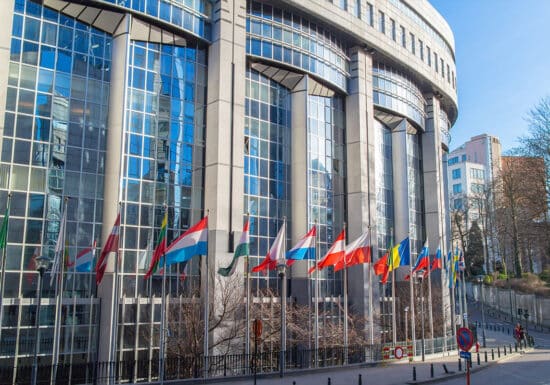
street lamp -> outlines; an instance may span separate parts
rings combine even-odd
[[[529,345],[528,344],[528,322],[529,314],[528,309],[524,309],[523,316],[524,314],[525,322],[525,346]]]
[[[482,326],[482,338],[483,348],[486,348],[485,324],[484,304],[483,277],[484,276],[478,276],[478,281],[480,285],[481,295],[480,301],[481,303]]]
[[[42,256],[38,256],[35,260],[36,265],[36,269],[39,274],[36,292],[37,302],[35,322],[35,341],[33,361],[32,374],[32,380],[31,384],[36,385],[37,381],[38,367],[38,353],[40,341],[39,337],[40,315],[41,304],[43,284],[43,276],[49,265],[50,260],[46,257]]]
[[[280,368],[280,377],[284,376],[285,363],[286,343],[286,283],[285,274],[287,265],[285,259],[281,259],[277,261],[277,269],[280,280],[281,291],[280,292],[281,297],[280,299],[281,305],[280,324],[281,322],[280,331],[280,339],[281,337],[280,346],[280,360],[279,364]]]
[[[409,308],[408,306],[404,308],[405,316],[405,342],[408,343],[408,314]]]

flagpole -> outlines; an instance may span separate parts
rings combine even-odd
[[[369,288],[368,292],[369,300],[369,312],[370,334],[370,341],[371,345],[374,345],[374,327],[373,304],[373,289],[372,285],[373,279],[373,259],[374,257],[373,252],[372,231],[371,233],[372,227],[369,222],[368,230],[370,254],[370,265],[368,269],[369,271]]]
[[[56,382],[57,372],[57,367],[59,359],[59,350],[61,331],[61,323],[63,300],[64,272],[65,258],[65,247],[67,246],[65,242],[66,238],[66,219],[68,203],[69,198],[65,196],[64,202],[62,222],[64,220],[63,227],[59,230],[64,233],[58,239],[62,239],[61,252],[62,256],[57,256],[54,258],[63,258],[61,263],[59,264],[60,276],[56,281],[56,309],[54,333],[54,341],[52,363],[51,379],[54,384]],[[52,272],[52,274],[57,274],[57,272]]]
[[[464,261],[459,259],[459,271],[462,269],[461,273],[463,298],[463,304],[464,302],[463,311],[463,317],[465,326],[467,329],[469,325],[468,318],[468,310],[466,293],[465,282],[465,268]],[[462,252],[462,259],[464,254],[463,250],[462,249],[461,254]]]
[[[119,297],[119,261],[120,245],[121,223],[119,223],[115,263],[115,269],[113,282],[114,284],[114,288],[112,296],[112,305],[111,312],[112,316],[111,339],[111,347],[109,355],[110,359],[109,358],[110,363],[109,368],[110,371],[109,382],[116,383],[116,357],[118,333],[118,319]],[[122,202],[118,202],[118,208],[117,217],[120,215]]]
[[[314,354],[315,359],[315,363],[314,367],[317,367],[319,364],[319,269],[315,269],[315,277],[314,281],[315,299],[314,307],[315,311],[314,328],[313,327],[315,341],[314,342],[315,351]],[[317,218],[315,221],[315,262],[314,266],[317,266],[317,262],[320,250],[319,245],[319,238],[317,226]]]
[[[162,280],[161,297],[161,322],[159,354],[159,380],[162,385],[164,382],[164,374],[165,352],[166,318],[166,284],[167,268],[165,254],[166,247],[163,247],[163,251],[162,255],[163,261]],[[167,216],[167,206],[166,202],[163,206],[165,211],[164,215]],[[166,240],[168,227],[166,220],[166,228],[164,236]]]
[[[250,255],[249,248],[247,254],[245,257],[245,266],[244,271],[246,299],[245,317],[246,321],[246,327],[245,350],[245,354],[248,359],[250,356],[250,309],[251,299],[250,297],[251,293],[249,268],[250,270],[249,261],[249,253]],[[246,221],[249,221],[250,214],[247,211],[246,217]]]
[[[209,272],[208,249],[205,256],[205,288],[204,311],[204,337],[203,355],[205,359],[205,369],[204,378],[208,378],[208,371],[207,358],[209,351]],[[209,209],[207,209],[207,218],[209,215]]]
[[[394,245],[393,232],[393,228],[391,228],[390,231],[391,245],[388,251],[388,255],[392,269],[392,344],[395,348],[397,338],[396,315],[396,306],[395,299],[396,301],[395,290],[396,290],[395,285],[395,266],[393,266],[393,249]]]
[[[454,284],[455,286],[453,275],[454,266],[452,252],[452,244],[450,253],[451,255],[451,260],[447,262],[450,264],[448,271],[449,273],[449,287],[451,294],[451,322],[453,342],[456,334],[456,312],[455,295]]]
[[[441,290],[441,312],[443,323],[443,351],[446,352],[447,350],[447,321],[445,315],[445,279],[443,276],[443,270],[445,267],[445,252],[443,249],[443,245],[442,238],[440,235],[439,240],[439,249],[441,254],[440,257],[441,259],[439,268],[440,272]],[[437,257],[437,251],[436,253],[436,259]]]
[[[433,325],[433,316],[432,301],[432,297],[431,276],[431,263],[429,255],[429,248],[428,250],[428,265],[427,269],[428,273],[428,294],[429,300],[428,304],[429,316],[429,320],[430,334],[432,341],[432,347],[433,345],[434,332]]]
[[[344,264],[344,363],[347,364],[348,356],[348,324],[348,278],[345,254],[345,249],[343,258]],[[344,246],[346,243],[346,224],[344,221]]]
[[[414,284],[414,280],[412,268],[413,264],[410,243],[411,243],[410,232],[408,233],[409,251],[409,257],[410,277],[409,281],[410,295],[410,306],[411,328],[411,337],[413,349],[413,357],[416,352],[416,320],[415,301]],[[424,316],[422,313],[422,317]]]
[[[6,218],[3,219],[3,221],[6,221],[6,227],[0,230],[5,230],[5,234],[2,234],[3,240],[2,238],[3,245],[1,267],[0,292],[0,323],[2,322],[3,318],[3,308],[4,286],[5,279],[6,253],[8,237],[9,218],[11,205],[11,200],[12,194],[10,191],[8,194],[6,209]],[[0,325],[0,340],[1,336],[2,329],[1,324]]]

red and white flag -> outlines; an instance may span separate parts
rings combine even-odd
[[[326,267],[331,266],[335,266],[339,260],[343,260],[345,253],[345,230],[342,230],[331,247],[321,261],[309,269],[308,273],[312,273],[316,269],[321,270]]]
[[[96,276],[96,284],[99,285],[102,279],[106,269],[107,265],[107,258],[109,253],[112,252],[116,253],[118,256],[118,251],[120,228],[120,213],[118,213],[114,224],[111,232],[101,252],[100,256],[98,260],[95,268]]]

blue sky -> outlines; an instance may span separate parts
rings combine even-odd
[[[529,110],[543,97],[550,95],[550,0],[429,0],[448,22],[454,32],[457,69],[457,77],[459,104],[459,117],[451,131],[452,138],[450,146],[452,150],[474,136],[483,132],[499,137],[504,151],[517,146],[516,137],[526,133],[527,125],[525,118]]]

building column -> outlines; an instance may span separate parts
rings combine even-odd
[[[246,0],[230,0],[215,3],[213,11],[212,40],[208,54],[208,75],[206,129],[204,207],[209,213],[209,244],[208,248],[209,286],[209,303],[213,303],[216,281],[216,271],[218,267],[227,266],[232,258],[232,246],[238,241],[243,223],[242,219],[247,210],[243,207],[244,179],[244,110],[246,75]],[[205,276],[203,274],[201,287],[206,288]],[[243,264],[239,263],[238,270],[242,271]]]
[[[131,16],[127,14],[113,35],[112,44],[112,57],[109,108],[107,120],[108,124],[106,143],[105,176],[104,180],[114,182],[104,184],[103,217],[102,221],[101,246],[105,245],[117,216],[119,207],[122,174],[123,154],[124,121],[126,105],[128,47],[130,39]],[[98,358],[99,362],[105,362],[115,358],[110,356],[110,352],[114,343],[116,348],[116,341],[112,341],[112,332],[116,327],[116,313],[112,314],[115,293],[114,280],[115,263],[117,259],[111,254],[108,259],[106,271],[102,281],[98,288],[98,296],[101,300],[100,340]]]
[[[429,243],[431,252],[435,252],[436,248],[441,247],[442,259],[446,259],[447,248],[449,237],[447,222],[448,215],[446,177],[443,163],[446,153],[442,146],[444,139],[441,132],[440,121],[440,100],[433,94],[425,95],[427,107],[425,131],[422,137],[422,163],[424,184],[425,228]],[[445,294],[442,298],[444,309],[448,309],[445,313],[445,319],[450,321],[451,317],[450,306],[450,298]],[[439,272],[442,276],[442,282],[448,282],[448,277],[443,267]],[[446,330],[450,330],[451,325],[449,321]],[[442,290],[446,291],[445,285],[442,285]]]
[[[409,236],[409,185],[407,143],[407,134],[408,124],[406,119],[402,119],[400,123],[392,130],[392,165],[393,181],[394,203],[394,231],[393,231],[394,245]],[[408,273],[398,274],[399,270],[396,270],[396,276],[398,275],[398,280]]]
[[[346,165],[347,199],[348,243],[359,237],[362,233],[370,231],[372,237],[371,244],[376,246],[376,203],[375,172],[375,142],[372,76],[372,56],[361,47],[356,47],[351,50],[350,75],[350,92],[346,99]],[[361,315],[373,322],[372,314],[378,306],[374,306],[374,298],[378,298],[378,279],[371,271],[371,266],[364,264],[348,269],[349,296],[352,307]],[[377,248],[373,246],[373,256],[377,254]],[[372,296],[373,304],[369,302],[369,292]]]
[[[308,96],[308,87],[309,81],[307,76],[303,76],[296,86],[291,90],[291,167],[291,216],[292,220],[291,227],[291,243],[287,245],[289,249],[302,237],[308,232],[308,202]],[[309,304],[313,294],[310,288],[310,275],[307,273],[310,263],[297,263],[292,266],[292,296],[296,297],[298,303]]]

